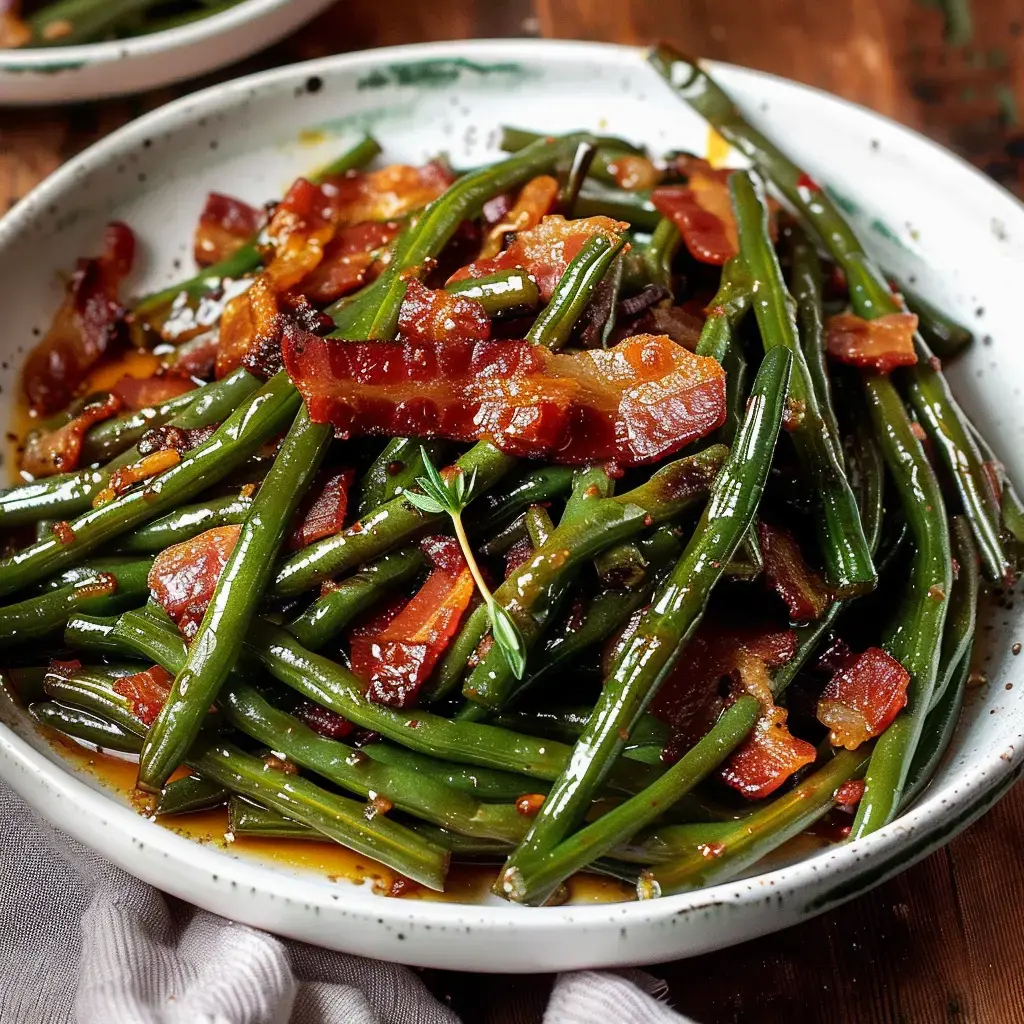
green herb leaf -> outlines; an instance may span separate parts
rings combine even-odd
[[[442,514],[448,511],[446,506],[442,504],[429,494],[416,492],[411,490],[405,490],[403,493],[404,498],[411,504],[422,511],[433,514]]]
[[[522,679],[526,667],[525,644],[521,634],[510,614],[492,598],[488,602],[487,607],[493,635],[516,679]]]

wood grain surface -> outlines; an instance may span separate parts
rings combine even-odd
[[[1024,7],[1020,0],[708,0],[440,0],[427,4],[406,0],[347,0],[284,43],[240,65],[190,84],[191,89],[281,63],[374,46],[453,38],[535,36],[643,43],[665,38],[691,52],[775,72],[863,103],[941,141],[1018,193],[1024,191],[1024,135],[1019,124],[1018,104],[1024,101]],[[650,969],[668,982],[671,1003],[703,1024],[835,1022],[839,1024],[1013,1024],[1024,1021],[1024,944],[1018,917],[1024,902],[1024,787],[1019,787],[952,844],[874,892],[808,923],[734,949]],[[0,202],[11,204],[69,157],[124,122],[186,91],[175,87],[128,99],[63,108],[0,111]],[[544,976],[509,978],[430,971],[424,980],[471,1024],[537,1024],[551,980]],[[958,16],[965,11],[972,15],[969,32]]]

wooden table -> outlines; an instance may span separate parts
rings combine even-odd
[[[534,36],[645,43],[665,38],[694,53],[777,72],[870,106],[940,140],[1018,192],[1024,191],[1024,134],[1019,131],[1016,97],[1024,95],[1024,10],[1018,0],[977,0],[971,38],[965,43],[955,13],[970,8],[969,0],[680,0],[439,0],[431,2],[346,0],[299,34],[257,58],[197,83],[195,87],[274,65],[351,49],[448,38]],[[1016,948],[1017,916],[1024,904],[1024,787],[1020,787],[961,837],[900,877],[836,911],[779,934],[712,955],[653,968],[653,973],[667,980],[673,1004],[703,1024],[841,1022],[1012,1024],[1024,1020],[1024,948]],[[184,92],[178,87],[128,99],[72,107],[0,112],[0,202],[12,203],[65,160],[118,125]],[[500,978],[425,971],[429,986],[473,1024],[532,1024],[539,1021],[550,981],[546,977]]]

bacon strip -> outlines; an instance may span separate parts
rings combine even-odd
[[[161,605],[188,640],[195,636],[221,574],[237,542],[241,528],[237,524],[210,529],[195,537],[167,548],[156,557],[149,573],[148,580],[152,598]]]
[[[353,671],[368,681],[368,696],[373,701],[397,707],[405,707],[411,704],[456,632],[475,592],[475,584],[456,541],[451,537],[435,536],[424,540],[421,544],[434,566],[422,587],[412,599],[381,627],[352,638],[351,657]]]
[[[342,529],[347,511],[348,494],[354,475],[354,469],[348,468],[339,471],[320,472],[318,481],[311,489],[296,516],[297,522],[289,539],[289,549],[298,550],[324,537],[333,535]]]
[[[726,169],[716,170],[702,160],[691,158],[686,161],[685,170],[688,176],[688,184],[659,186],[652,191],[651,199],[656,209],[676,225],[690,254],[699,261],[720,266],[739,251],[738,230],[732,207],[728,181],[731,171]]]
[[[812,570],[805,561],[797,541],[789,532],[762,522],[757,529],[765,565],[765,578],[767,583],[787,605],[790,617],[795,622],[806,622],[819,619],[830,603],[831,597],[820,574]]]
[[[194,258],[199,267],[206,267],[225,260],[253,238],[262,225],[264,218],[263,212],[236,198],[215,192],[209,193],[197,224],[194,241]]]
[[[174,677],[163,666],[154,665],[153,667],[132,675],[123,676],[117,679],[113,686],[114,691],[128,700],[131,706],[132,713],[146,725],[151,725],[159,714],[170,692]]]
[[[88,430],[95,424],[116,415],[122,409],[122,403],[113,393],[89,401],[78,415],[56,430],[33,434],[28,437],[21,462],[21,469],[37,478],[75,470],[79,464],[83,439]]]
[[[827,351],[831,357],[843,363],[885,374],[901,366],[913,365],[918,362],[913,339],[918,326],[918,316],[908,313],[895,313],[868,320],[850,313],[842,313],[829,318],[827,325]]]
[[[286,369],[302,394],[313,422],[331,423],[341,435],[438,436],[460,441],[488,440],[511,454],[548,458],[567,464],[613,459],[626,466],[660,460],[720,426],[725,416],[725,374],[715,360],[695,355],[664,337],[638,336],[624,340],[611,349],[557,353],[523,342],[469,342],[449,340],[441,343],[337,342],[290,328],[285,330],[283,353]]]
[[[880,648],[869,648],[836,673],[826,687],[818,704],[817,717],[831,732],[831,744],[853,750],[867,740],[882,733],[906,704],[910,675],[900,662]]]
[[[441,290],[428,289],[414,278],[409,280],[398,318],[399,340],[414,344],[442,343],[450,340],[480,342],[489,340],[491,331],[490,320],[483,306],[477,301]]]
[[[131,269],[135,247],[134,235],[124,223],[114,222],[107,226],[104,236],[104,251],[99,257],[80,260],[69,282],[65,299],[55,315],[49,331],[28,356],[22,374],[24,392],[32,408],[46,416],[66,406],[93,366],[112,345],[124,338],[126,310],[119,300],[119,287]]]

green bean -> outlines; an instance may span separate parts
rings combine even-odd
[[[795,225],[788,231],[789,253],[791,264],[791,292],[796,303],[800,342],[803,351],[809,378],[825,425],[836,451],[841,450],[840,432],[834,408],[826,352],[826,336],[823,312],[823,288],[821,262],[814,246],[802,229]]]
[[[156,809],[157,816],[167,816],[191,813],[208,810],[222,806],[228,801],[229,793],[224,787],[195,774],[191,774],[166,785],[160,796]],[[137,741],[137,751],[142,745]]]
[[[121,653],[123,649],[120,644],[110,639],[110,634],[118,620],[118,616],[92,616],[76,613],[69,618],[65,626],[64,637],[65,642],[71,649],[94,651],[102,653]]]
[[[575,204],[573,212],[576,217],[607,216],[614,219],[630,223],[635,230],[654,232],[663,217],[654,206],[647,193],[626,191],[588,179],[583,185]]]
[[[331,440],[331,427],[312,423],[304,406],[300,409],[254,502],[215,588],[184,667],[177,674],[169,696],[150,729],[140,759],[138,787],[153,792],[159,791],[190,748],[208,711],[235,662],[242,643],[273,570],[273,562],[305,490],[316,473]]]
[[[737,255],[728,260],[723,267],[719,288],[706,309],[706,318],[696,350],[698,354],[714,358],[723,364],[728,349],[734,345],[734,336],[740,324],[751,307],[754,285],[750,272],[741,256]]]
[[[116,724],[82,710],[51,701],[32,703],[28,709],[29,713],[40,725],[54,729],[102,749],[128,753],[137,753],[141,746],[140,738]]]
[[[730,99],[703,70],[664,45],[651,53],[649,61],[690,105],[771,180],[814,229],[845,273],[854,312],[866,319],[899,312],[904,308],[877,267],[873,264],[829,194],[821,188],[744,119]],[[987,574],[994,580],[1004,580],[1011,567],[998,532],[999,513],[995,496],[965,415],[956,402],[926,343],[919,335],[914,338],[919,357],[917,365],[905,371],[910,399],[920,420],[951,475],[972,526]]]
[[[338,634],[354,617],[374,605],[382,596],[418,575],[427,565],[427,558],[417,546],[408,546],[386,554],[376,561],[366,565],[352,577],[330,587],[301,614],[288,625],[289,630],[303,646],[316,651]]]
[[[163,517],[138,528],[123,538],[117,545],[117,551],[125,553],[157,553],[172,545],[192,538],[207,530],[224,526],[242,524],[252,507],[252,499],[242,495],[235,495],[184,506]]]
[[[943,361],[950,361],[962,354],[975,338],[971,331],[945,314],[925,298],[901,282],[898,287],[907,306],[919,319],[918,329],[932,351]]]
[[[316,831],[301,823],[243,797],[231,796],[228,802],[228,831],[236,837],[245,836],[285,839],[299,839],[322,841],[324,837]]]
[[[558,194],[556,204],[556,209],[572,218],[575,204],[584,180],[588,174],[597,149],[591,140],[583,140],[578,145],[575,151]]]
[[[652,237],[650,245],[645,248],[643,255],[648,281],[672,291],[672,262],[682,242],[682,238],[673,221],[663,217],[659,222]]]
[[[425,449],[434,465],[450,446],[442,440],[428,440],[400,437],[391,439],[366,472],[361,482],[359,504],[357,510],[357,518],[362,518],[383,504],[415,485],[416,479],[424,473],[423,453]]]
[[[490,318],[497,319],[527,314],[537,308],[540,300],[539,291],[536,284],[524,271],[514,269],[501,271],[479,278],[469,278],[447,283],[444,289],[450,293],[480,302]]]
[[[531,861],[529,872],[514,868],[505,870],[501,882],[502,894],[518,902],[536,904],[543,903],[566,878],[629,839],[683,797],[720,765],[749,734],[761,711],[759,700],[745,694],[734,703],[704,737],[661,777],[640,793],[623,803],[559,844],[541,861]]]
[[[526,513],[522,513],[488,539],[481,541],[478,547],[479,554],[487,558],[497,557],[506,554],[515,544],[528,537],[526,526]]]
[[[80,559],[87,553],[166,511],[179,507],[182,502],[210,486],[244,461],[294,415],[300,399],[283,371],[242,404],[205,443],[185,455],[178,464],[138,488],[92,509],[69,524],[70,537],[65,544],[55,536],[0,561],[0,597],[31,584]]]
[[[430,514],[419,511],[399,495],[375,510],[356,524],[332,536],[316,542],[286,560],[278,569],[274,589],[279,596],[290,596],[320,585],[327,579],[351,569],[423,534],[432,527],[446,520],[444,514]],[[470,479],[475,480],[474,493],[478,494],[486,490],[511,469],[516,460],[488,443],[482,441],[457,460],[456,466]]]
[[[157,5],[159,0],[71,0],[60,0],[47,4],[26,20],[32,34],[31,47],[71,46],[84,44],[99,40],[105,35],[116,30],[126,19]]]
[[[539,505],[529,506],[525,515],[527,533],[532,544],[535,549],[542,547],[547,543],[555,528],[550,516],[546,509]]]
[[[96,570],[77,582],[26,600],[0,608],[0,648],[46,637],[61,630],[71,615],[77,612],[105,614],[121,611],[137,604],[148,594],[148,573],[153,561],[145,559],[100,571]]]
[[[348,150],[319,168],[307,177],[313,184],[320,184],[333,177],[343,176],[349,172],[360,169],[368,165],[382,152],[382,148],[376,139],[369,135],[365,135]]]
[[[755,283],[754,309],[766,351],[779,345],[791,351],[795,360],[791,385],[793,414],[789,431],[810,492],[817,503],[815,522],[827,579],[838,596],[853,596],[873,588],[878,581],[855,498],[842,463],[842,455],[832,440],[828,418],[823,414],[800,343],[790,297],[786,291],[777,257],[768,234],[767,210],[761,186],[744,172],[735,172],[729,180],[740,237],[740,251]]]
[[[525,340],[552,349],[558,349],[566,345],[580,316],[590,300],[598,283],[603,280],[616,256],[624,245],[624,241],[613,242],[603,235],[596,235],[587,241],[570,263],[559,280],[550,300],[525,335]]]
[[[614,663],[586,728],[573,749],[571,767],[559,776],[524,841],[510,857],[496,887],[504,894],[514,891],[507,880],[532,873],[578,823],[596,791],[611,769],[636,723],[699,624],[711,592],[754,517],[768,475],[786,403],[793,356],[787,348],[775,347],[767,352],[752,389],[747,415],[731,454],[712,484],[711,498],[694,535],[639,622],[637,630]]]
[[[139,457],[136,448],[131,448],[104,467],[97,469],[86,469],[54,476],[10,489],[0,494],[0,527],[12,527],[46,518],[65,518],[87,511],[96,495],[105,487],[113,470],[132,463]],[[241,368],[222,380],[198,389],[193,400],[170,420],[171,425],[189,429],[211,425],[224,419],[260,387],[260,381]]]
[[[363,299],[374,309],[365,337],[373,339],[391,339],[396,333],[399,310],[406,291],[409,271],[424,267],[425,261],[437,255],[464,220],[476,217],[487,200],[554,166],[562,157],[574,151],[579,143],[588,139],[587,135],[569,135],[555,140],[541,139],[505,160],[466,175],[459,179],[440,197],[427,206],[413,228],[403,237],[390,264],[378,280],[370,299]]]
[[[648,482],[618,497],[585,500],[590,488],[585,475],[582,489],[575,487],[573,498],[559,525],[546,544],[521,566],[495,591],[494,598],[508,612],[518,628],[528,652],[536,644],[546,628],[576,567],[616,542],[635,535],[648,526],[674,518],[705,495],[726,459],[728,449],[715,445],[698,454],[669,463],[656,472]],[[503,707],[516,691],[517,683],[495,645],[464,681],[463,696],[494,709]]]
[[[940,488],[919,440],[915,435],[899,394],[887,377],[866,374],[864,385],[874,430],[909,523],[915,546],[909,580],[895,621],[888,630],[882,646],[911,674],[907,706],[877,740],[865,777],[865,790],[853,826],[853,837],[863,836],[887,824],[897,814],[908,774],[935,689],[943,631],[952,583],[952,565],[947,518]]]
[[[523,510],[531,505],[544,503],[565,496],[573,488],[574,468],[565,466],[543,466],[528,471],[494,488],[476,500],[466,513],[467,532],[474,537],[489,538],[497,533]]]
[[[853,751],[843,750],[781,797],[769,802],[735,824],[669,826],[658,830],[677,848],[685,843],[689,850],[643,872],[637,888],[641,898],[685,892],[726,881],[741,874],[749,867],[799,833],[834,807],[836,792],[843,783],[860,777],[869,759],[871,744],[865,744]]]

